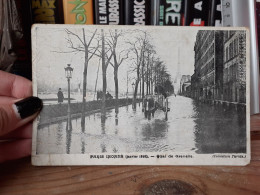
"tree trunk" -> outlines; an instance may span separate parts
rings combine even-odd
[[[97,96],[97,81],[98,81],[99,68],[100,68],[100,60],[98,65],[98,69],[97,70],[96,82],[95,83],[94,99],[93,100],[95,100],[95,96]],[[98,98],[98,97],[97,97]],[[98,100],[98,99],[97,99]]]
[[[101,109],[102,113],[100,114],[104,115],[105,114],[106,104],[106,91],[107,85],[106,74],[106,70],[104,69],[102,70],[103,82],[103,88],[102,93],[103,91],[102,98],[102,105]]]
[[[144,61],[143,59],[142,68],[142,91],[141,96],[143,100],[144,98],[144,87],[145,89],[144,84],[144,75],[145,77],[144,72],[144,64],[145,66]]]
[[[150,78],[149,80],[150,76],[150,68],[149,70],[150,66],[149,68],[150,64],[150,52],[148,52],[147,64],[146,73],[146,94],[150,94]]]
[[[133,99],[132,106],[133,104],[133,109],[136,109],[136,103],[138,88],[139,80],[139,74],[138,76],[138,77],[135,84],[135,89]],[[139,72],[138,70],[138,75],[139,73]]]
[[[115,102],[116,100],[115,107],[115,112],[118,113],[119,111],[118,95],[118,66],[116,62],[115,61],[114,68],[114,76],[115,90]]]
[[[140,76],[140,80],[139,83],[140,81],[140,86],[139,99],[141,99],[142,93],[142,76]]]
[[[138,86],[140,78],[140,63],[137,67],[137,73],[136,71],[137,77],[137,79],[136,79],[134,92],[132,104],[133,109],[136,109],[136,103],[138,88]]]
[[[115,30],[115,33],[113,46],[113,50],[112,54],[114,59],[114,76],[115,92],[115,112],[117,117],[118,111],[119,113],[119,108],[118,93],[119,93],[118,90],[118,69],[120,65],[117,60],[116,51],[117,41],[118,39],[117,30]],[[119,62],[122,63],[122,62],[123,61]]]
[[[104,31],[105,30],[101,29],[102,43],[102,70],[103,86],[102,102],[101,111],[101,116],[105,117],[106,102],[106,89],[107,85],[106,76],[106,70],[105,53],[105,46],[104,35]]]
[[[152,64],[150,65],[151,67],[150,66],[149,79],[149,93],[152,94],[153,94],[152,89],[153,91],[152,86],[152,82],[153,78],[152,75],[153,69],[152,68]]]
[[[140,91],[140,95],[143,100],[144,98],[144,67],[145,69],[144,65],[145,67],[144,58],[145,60],[144,54],[144,50],[143,53],[141,63],[141,76]]]
[[[82,132],[85,132],[85,112],[86,96],[87,81],[87,77],[88,63],[88,49],[85,43],[85,59],[83,75],[83,94],[82,105],[81,122],[81,126]],[[83,32],[84,44],[85,42],[85,32],[83,28]]]
[[[82,106],[81,121],[81,126],[82,132],[85,132],[85,110],[86,98],[86,94],[87,78],[87,71],[88,63],[85,62],[84,70],[83,75],[83,93]]]
[[[146,95],[150,94],[149,93],[149,68],[147,64],[146,77]]]

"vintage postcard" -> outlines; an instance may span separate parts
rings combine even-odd
[[[249,91],[249,31],[245,28],[224,28],[133,26],[58,25],[42,25],[33,25],[32,32],[33,66],[33,94],[43,100],[44,106],[39,116],[34,122],[32,156],[32,164],[37,165],[245,165],[250,162]]]

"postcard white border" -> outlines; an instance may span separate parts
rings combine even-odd
[[[161,27],[157,26],[114,26],[121,29],[134,29],[138,28],[143,30],[148,29],[165,28],[165,30],[172,28],[179,30],[187,30],[191,29],[196,30],[246,30],[247,51],[246,54],[246,108],[247,144],[246,153],[237,154],[229,153],[204,154],[200,154],[185,152],[161,152],[151,153],[147,152],[131,153],[104,153],[82,154],[36,154],[37,136],[37,128],[38,120],[36,119],[33,124],[32,153],[32,164],[39,166],[51,166],[56,165],[60,166],[71,165],[216,165],[239,166],[250,164],[251,155],[250,138],[250,40],[250,36],[249,29],[245,27],[179,27],[165,26]],[[82,25],[59,25],[37,24],[32,26],[32,60],[33,68],[32,66],[33,84],[33,95],[37,97],[37,88],[36,69],[37,65],[35,61],[37,53],[36,49],[37,43],[37,28],[82,28]],[[126,159],[126,155],[133,156],[146,155],[150,156],[165,155],[167,158],[130,158]],[[123,158],[90,158],[90,155],[123,155]],[[111,29],[113,26],[101,25],[96,26],[94,25],[90,25],[85,28],[92,29]],[[176,158],[175,155],[182,155],[193,156],[193,158]],[[225,155],[231,157],[213,157],[214,155],[218,156]],[[170,158],[169,156],[174,156]]]

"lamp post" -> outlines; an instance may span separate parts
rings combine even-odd
[[[70,80],[72,77],[73,68],[69,67],[72,65],[68,64],[67,63],[67,67],[63,68],[65,69],[65,77],[67,78],[68,84],[68,112],[67,110],[68,114],[68,123],[67,123],[70,131],[72,129],[71,122],[71,117],[70,102]]]
[[[128,74],[129,72],[127,70],[127,90],[126,94],[127,100],[128,102],[128,83],[129,79],[128,78]]]

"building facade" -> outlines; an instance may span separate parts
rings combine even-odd
[[[223,72],[224,78],[223,83],[224,89],[224,93],[223,93],[225,101],[233,102],[246,103],[246,36],[245,31],[224,31],[224,68]]]
[[[191,78],[191,93],[193,98],[198,99],[208,99],[223,100],[223,60],[224,52],[223,47],[224,49],[223,31],[216,31],[202,30],[198,31],[194,48],[195,56],[195,66],[194,73]]]
[[[184,85],[187,85],[187,83],[191,83],[191,76],[189,75],[182,75],[180,82],[180,93],[182,93],[184,88]]]
[[[185,96],[189,96],[190,98],[190,94],[191,90],[190,92],[191,86],[191,76],[189,75],[182,75],[180,82],[180,94]]]

